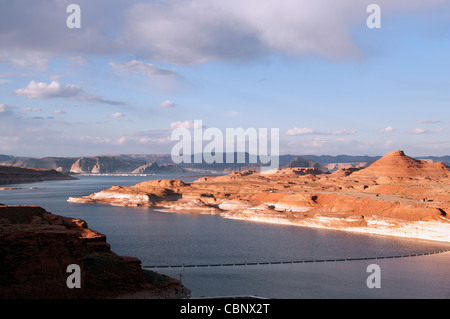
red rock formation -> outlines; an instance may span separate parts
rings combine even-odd
[[[362,169],[362,167],[350,167],[348,168],[340,168],[340,169],[336,171],[331,174],[334,177],[342,177],[349,176],[349,175]]]
[[[366,168],[352,174],[353,176],[376,177],[388,176],[389,177],[405,177],[409,178],[414,177],[431,177],[435,178],[444,177],[450,177],[450,168],[442,163],[432,163],[422,160],[417,160],[407,156],[400,149],[389,153]]]
[[[133,257],[120,256],[111,251],[104,235],[89,229],[84,221],[60,216],[52,214],[39,207],[33,206],[7,206],[1,205],[0,213],[0,298],[60,298],[64,299],[77,298],[117,298],[125,295],[130,296],[137,293],[147,297],[177,297],[179,282],[171,278],[153,273],[162,284],[155,284],[145,279],[149,277],[141,267],[141,261]],[[68,288],[66,281],[71,274],[67,272],[67,266],[75,264],[81,267],[81,288]],[[184,287],[183,295],[189,292]]]
[[[305,226],[320,227],[408,237],[450,241],[450,220],[447,215],[450,210],[450,181],[448,173],[449,168],[441,163],[429,163],[412,159],[399,150],[388,154],[365,169],[352,168],[331,174],[326,174],[314,168],[289,168],[258,173],[253,170],[233,173],[225,176],[207,177],[201,178],[192,183],[183,183],[179,181],[153,181],[141,183],[131,187],[117,187],[80,198],[69,198],[68,201],[81,203],[92,202],[120,205],[156,206],[180,212],[218,214],[225,217],[277,223],[285,223]]]

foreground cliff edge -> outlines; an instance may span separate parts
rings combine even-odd
[[[139,206],[156,207],[172,212],[212,214],[219,214],[224,217],[244,220],[340,230],[450,242],[450,168],[442,163],[431,163],[406,156],[403,151],[392,151],[366,168],[341,169],[332,174],[326,174],[315,168],[288,168],[264,172],[258,172],[251,170],[233,173],[225,176],[203,177],[192,183],[185,183],[179,180],[160,180],[143,182],[131,187],[114,186],[110,189],[79,198],[69,198],[68,202],[83,203],[95,202],[121,206]]]
[[[172,298],[184,297],[190,294],[189,290],[182,286],[180,292],[180,282],[172,278],[142,269],[140,260],[133,257],[120,256],[111,251],[105,235],[89,229],[85,221],[52,214],[37,206],[9,206],[0,204],[0,299],[43,299],[104,298]],[[70,265],[76,265],[80,267],[80,288],[69,288],[67,283],[68,277],[72,274],[66,269]]]

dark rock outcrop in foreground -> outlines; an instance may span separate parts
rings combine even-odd
[[[77,179],[71,176],[63,174],[52,169],[46,169],[30,168],[10,166],[6,166],[0,165],[0,185],[22,183],[37,182],[49,180],[72,180]]]
[[[36,206],[8,206],[0,204],[0,299],[43,299],[102,298],[178,298],[180,282],[172,278],[142,269],[140,260],[133,257],[120,256],[111,251],[105,235],[89,229],[85,221],[56,215]],[[73,271],[67,272],[67,267],[72,264],[80,265],[81,275],[81,288],[68,288],[66,281]],[[189,290],[182,286],[181,296],[189,295]]]

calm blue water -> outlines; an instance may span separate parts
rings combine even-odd
[[[365,235],[343,232],[231,220],[209,215],[195,215],[161,212],[151,208],[119,207],[96,204],[76,204],[67,202],[67,198],[87,195],[116,185],[129,186],[145,180],[176,178],[168,176],[80,176],[74,181],[57,181],[12,185],[23,189],[0,191],[0,203],[38,205],[53,213],[85,220],[90,228],[106,235],[113,251],[121,255],[138,257],[144,266],[151,265],[206,264],[281,261],[312,259],[333,259],[411,254],[450,248],[448,244],[430,241]],[[182,274],[183,283],[191,289],[193,296],[229,295],[233,294],[246,295],[251,294],[277,298],[382,297],[449,297],[450,280],[448,269],[433,271],[432,275],[416,273],[412,278],[422,281],[413,289],[404,267],[419,269],[428,273],[432,267],[449,266],[448,262],[433,263],[419,267],[420,263],[428,262],[428,257],[414,257],[400,260],[317,264],[306,264],[193,269],[160,269],[156,271],[177,277]],[[385,270],[397,268],[396,275],[391,275],[392,289],[368,289],[364,280],[368,275],[365,267],[371,263],[383,263]],[[183,181],[193,181],[193,177],[183,177]]]

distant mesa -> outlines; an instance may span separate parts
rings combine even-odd
[[[309,167],[313,168],[320,169],[320,164],[315,162],[315,161],[301,157],[295,157],[291,162],[284,166],[284,168],[309,168]]]
[[[361,177],[426,177],[441,178],[450,177],[450,167],[440,162],[435,163],[425,160],[420,160],[409,157],[401,150],[397,150],[386,154],[380,159],[376,161],[366,168],[353,173],[352,176]]]
[[[18,157],[7,155],[0,155],[0,165],[20,167],[52,169],[61,173],[82,174],[94,174],[151,173],[179,173],[183,172],[210,173],[230,173],[234,171],[255,170],[259,171],[264,164],[250,162],[250,154],[246,153],[242,154],[237,153],[233,154],[233,161],[227,162],[227,154],[223,153],[223,163],[207,163],[203,161],[199,163],[195,162],[193,156],[190,163],[175,164],[172,160],[170,154],[127,154],[72,157],[46,157],[42,158]],[[335,156],[325,155],[279,155],[279,168],[311,168],[332,173],[344,168],[348,169],[353,167],[362,168],[382,158],[381,156],[361,156],[339,155]],[[416,158],[430,162],[441,162],[450,166],[450,156],[428,156]],[[244,163],[238,162],[239,155],[244,155]]]
[[[138,167],[146,164],[145,160],[133,159],[127,159],[121,158],[114,156],[96,156],[94,157],[84,157],[80,158],[73,163],[70,169],[71,174],[72,173],[127,173],[134,170]]]
[[[181,168],[178,166],[174,164],[164,164],[158,165],[158,163],[157,162],[153,162],[148,164],[143,165],[132,171],[133,174],[157,173],[182,173],[186,172],[186,170]]]
[[[25,183],[45,181],[52,180],[74,180],[77,179],[71,176],[63,174],[52,169],[46,169],[30,168],[0,165],[0,185],[8,184]]]
[[[77,160],[77,158],[67,157],[47,157],[41,158],[17,157],[2,155],[0,155],[0,165],[32,168],[53,169],[59,172],[68,173],[72,164]]]

